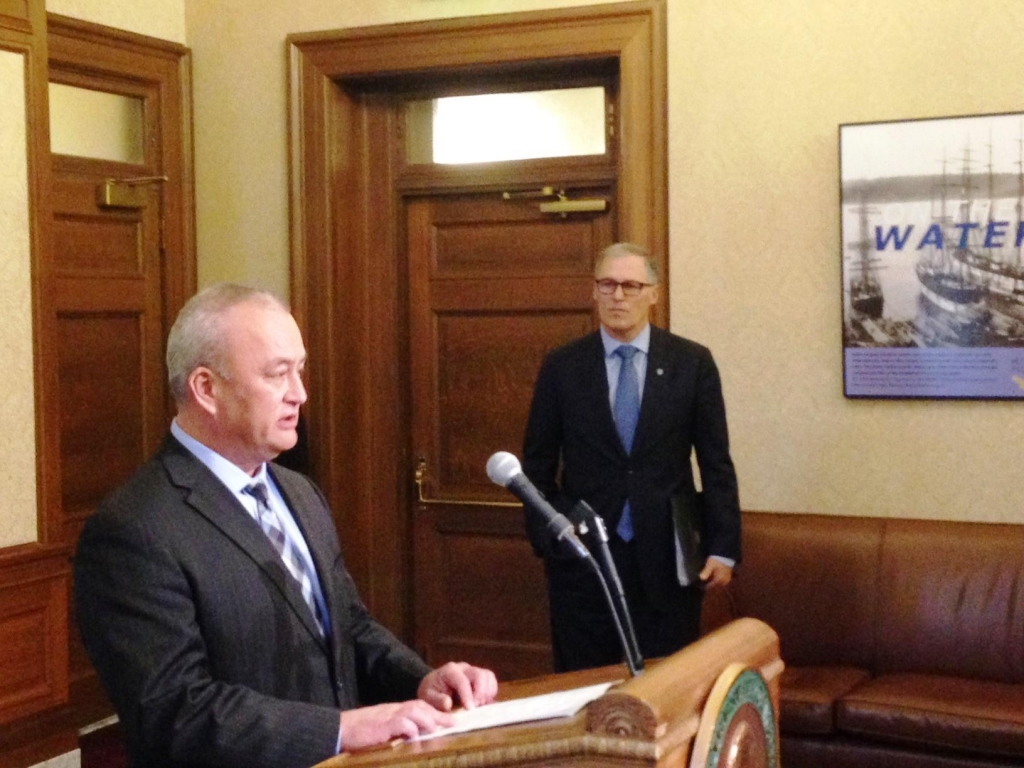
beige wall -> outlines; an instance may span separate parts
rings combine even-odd
[[[1008,44],[998,31],[1024,28],[1024,4],[1014,0],[870,0],[834,4],[813,0],[669,0],[670,201],[672,328],[712,346],[722,369],[744,508],[1024,522],[1024,503],[1018,484],[1024,413],[1021,403],[849,401],[842,396],[837,128],[839,123],[1021,109],[1019,75],[1024,69],[1024,49]],[[343,14],[335,1],[315,0],[294,4],[247,0],[186,0],[188,43],[194,49],[200,281],[252,277],[281,290],[287,287],[287,191],[284,36],[293,32],[557,5],[551,2],[349,2]]]
[[[1024,403],[852,401],[842,398],[837,124],[849,122],[1020,110],[1024,49],[998,44],[999,31],[1024,27],[1024,4],[1014,0],[867,0],[825,4],[810,0],[775,0],[770,14],[759,0],[726,2],[671,2],[670,131],[673,330],[704,341],[716,351],[723,373],[744,508],[1024,522],[1024,496],[1020,489]]]

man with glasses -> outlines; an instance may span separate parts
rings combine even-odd
[[[619,243],[604,249],[596,264],[594,293],[601,329],[551,352],[543,362],[535,387],[523,448],[525,475],[563,512],[571,515],[574,504],[584,500],[606,521],[610,550],[620,575],[642,655],[649,658],[670,655],[698,637],[703,588],[728,585],[740,553],[740,516],[736,476],[729,452],[725,410],[719,374],[709,349],[650,325],[649,310],[658,301],[658,274],[648,252],[638,245]],[[618,663],[623,659],[621,646],[597,579],[586,566],[553,550],[543,522],[527,512],[527,528],[535,553],[545,558],[556,671],[566,671]],[[692,584],[679,564],[672,508],[697,509],[702,551],[707,560]],[[703,491],[698,500],[690,458],[695,452]]]

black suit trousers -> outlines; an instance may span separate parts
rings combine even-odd
[[[546,564],[555,672],[579,670],[621,663],[624,659],[624,651],[603,591],[592,569],[579,561],[549,559]],[[646,659],[665,657],[674,653],[698,638],[703,589],[699,586],[670,588],[658,603],[647,599],[641,579],[635,544],[623,542],[612,534],[609,546],[619,574],[642,656]]]

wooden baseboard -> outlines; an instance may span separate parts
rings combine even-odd
[[[26,768],[80,748],[79,731],[91,724],[104,720],[113,714],[113,710],[95,675],[89,675],[70,683],[70,704],[47,710],[0,727],[0,768]]]
[[[78,748],[78,730],[74,725],[70,708],[64,707],[55,710],[50,710],[4,726],[0,730],[0,768],[27,768]]]

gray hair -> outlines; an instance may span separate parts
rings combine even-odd
[[[595,273],[599,270],[603,263],[609,259],[627,256],[639,256],[644,260],[648,283],[655,285],[659,282],[658,270],[649,251],[642,246],[627,242],[619,242],[608,246],[601,252],[595,264]]]
[[[286,305],[272,293],[245,285],[230,283],[220,283],[209,286],[189,299],[179,313],[168,335],[166,361],[170,391],[176,402],[180,404],[186,401],[188,396],[187,377],[198,367],[205,365],[224,377],[223,315],[230,309],[244,303],[255,303],[266,307],[288,311]]]

